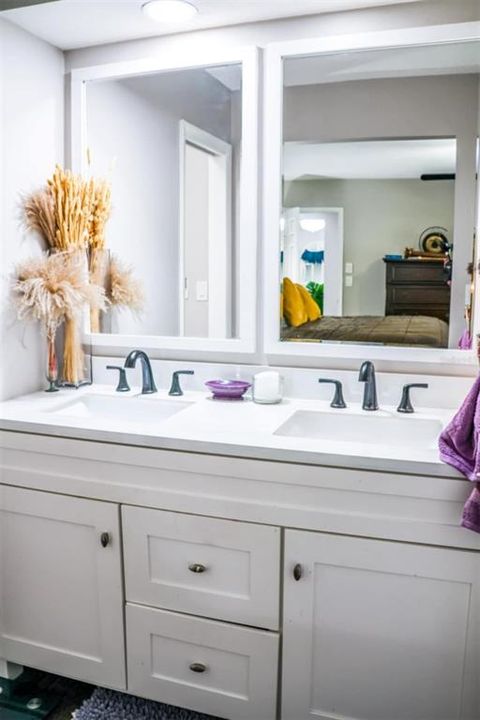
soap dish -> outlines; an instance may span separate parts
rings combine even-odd
[[[213,395],[213,399],[232,400],[243,400],[243,396],[251,386],[251,384],[245,381],[237,380],[213,380],[205,382],[205,384],[211,391]]]

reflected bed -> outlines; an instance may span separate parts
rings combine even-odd
[[[341,317],[327,316],[315,321],[306,323],[298,327],[282,327],[281,334],[281,340],[328,341],[334,341],[372,343],[386,345],[400,345],[442,348],[448,347],[448,324],[442,320],[434,317],[403,315],[395,316],[353,316]]]

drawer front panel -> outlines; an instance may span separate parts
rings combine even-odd
[[[122,507],[123,516],[126,593],[128,601],[239,623],[274,629],[279,627],[280,530],[275,528],[133,507]]]
[[[427,305],[443,304],[448,305],[450,296],[450,289],[446,286],[436,286],[430,287],[410,285],[411,286],[391,286],[390,290],[392,302],[399,304],[428,306]]]
[[[127,630],[128,689],[132,693],[163,702],[234,720],[248,719],[271,720],[275,719],[278,663],[278,634],[236,626],[135,605],[127,604],[126,616]]]
[[[410,261],[407,263],[400,263],[396,265],[387,265],[387,282],[413,284],[417,283],[428,284],[446,284],[449,275],[444,271],[443,263],[424,262],[417,264]]]

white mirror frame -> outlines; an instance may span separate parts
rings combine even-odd
[[[239,284],[238,338],[199,338],[175,336],[133,335],[91,333],[87,326],[84,333],[84,342],[91,345],[96,353],[108,351],[112,354],[130,350],[134,347],[140,347],[161,356],[190,359],[208,359],[212,356],[255,356],[257,342],[256,329],[257,301],[256,297],[257,277],[258,177],[258,49],[254,47],[243,47],[210,52],[192,50],[192,54],[169,52],[167,57],[131,61],[84,67],[71,71],[70,96],[70,166],[73,172],[82,173],[86,172],[87,140],[86,94],[87,82],[94,80],[109,80],[168,71],[217,65],[242,64],[242,165],[239,195],[239,265],[236,276],[242,280]]]
[[[263,199],[264,211],[263,225],[264,243],[264,258],[277,258],[279,250],[279,222],[282,210],[281,192],[283,131],[283,59],[342,52],[433,45],[456,42],[480,40],[480,21],[448,25],[390,31],[384,31],[274,43],[266,47],[265,58],[264,131],[263,135],[264,151]],[[428,370],[457,366],[467,371],[469,366],[477,365],[476,336],[480,331],[480,298],[478,270],[475,274],[475,286],[473,308],[473,327],[474,349],[470,351],[388,346],[280,341],[279,291],[281,278],[279,262],[264,262],[264,349],[270,363],[282,364],[335,367],[351,360],[359,361],[367,358],[383,362],[384,367],[428,366]],[[477,186],[476,228],[480,227],[480,182]],[[479,259],[477,230],[474,252],[476,268]]]

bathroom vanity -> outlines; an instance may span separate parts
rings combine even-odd
[[[302,720],[307,717],[384,719],[392,716],[434,720],[479,717],[480,537],[459,527],[462,506],[472,486],[437,459],[432,434],[452,413],[418,409],[415,415],[402,417],[389,407],[369,415],[356,406],[333,412],[324,401],[292,400],[271,407],[213,402],[200,393],[187,393],[183,398],[119,396],[102,387],[54,398],[38,395],[5,404],[2,412],[0,509],[2,580],[1,596],[0,655],[8,660],[225,718]],[[313,434],[338,422],[348,428],[350,446],[324,438],[321,453]],[[144,403],[142,423],[134,416],[136,403]],[[310,438],[300,436],[306,412]],[[118,402],[124,409],[130,420],[121,420]],[[359,434],[366,421],[370,439]]]
[[[458,350],[459,337],[479,334],[478,249],[479,22],[465,22],[364,33],[314,36],[308,23],[300,40],[284,19],[278,43],[267,30],[235,38],[232,30],[153,39],[142,57],[135,42],[66,52],[67,122],[69,165],[74,172],[90,176],[90,148],[99,174],[110,175],[112,158],[120,158],[112,186],[113,205],[108,250],[132,265],[146,296],[142,315],[112,313],[91,326],[87,312],[82,340],[93,356],[93,387],[21,397],[0,405],[0,661],[32,667],[231,720],[480,720],[480,536],[460,527],[461,511],[473,485],[438,459],[437,438],[470,387],[479,365],[475,349]],[[434,225],[445,231],[455,248],[453,259],[441,254],[451,276],[434,303],[420,281],[392,311],[437,321],[440,307],[445,336],[441,343],[361,340],[360,332],[341,343],[344,323],[391,319],[386,311],[384,255],[400,255]],[[212,378],[251,380],[255,364],[289,373],[287,398],[278,405],[215,402],[197,389]],[[129,385],[140,384],[135,359],[147,352],[157,366],[142,396],[137,388],[117,394],[105,363],[127,372]],[[288,278],[299,298],[303,317],[295,342],[286,341],[280,308]],[[312,322],[336,325],[330,341],[310,341],[302,297],[313,289],[323,315]],[[166,361],[195,366],[195,383],[181,397],[167,397]],[[397,412],[403,384],[427,380],[430,395],[414,395],[415,414]],[[358,375],[373,388],[373,360],[385,375],[378,410],[375,392],[361,408]],[[332,387],[317,383],[345,380],[347,408],[330,408]],[[10,376],[25,371],[17,356],[21,343],[11,346]],[[244,37],[258,37],[259,47],[240,45]],[[403,166],[409,150],[416,159],[413,168]],[[208,374],[207,363],[216,363],[222,374]],[[295,392],[308,374],[314,374],[301,393]],[[18,127],[29,127],[31,112]]]

